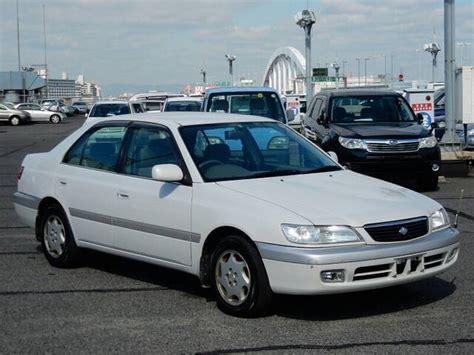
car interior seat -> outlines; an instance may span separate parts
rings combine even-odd
[[[259,98],[251,98],[250,101],[250,114],[255,115],[264,115],[265,105],[265,103],[263,99]]]
[[[229,104],[227,100],[214,100],[212,103],[211,110],[209,111],[214,112],[223,112],[227,113],[229,109]]]
[[[99,143],[92,143],[89,149],[89,154],[84,158],[83,165],[94,168],[102,169],[107,170],[114,170],[116,162],[115,145],[114,143],[110,143],[101,142]]]
[[[130,168],[132,174],[143,176],[151,177],[151,170],[154,165],[165,164],[176,164],[177,160],[173,146],[169,138],[162,138],[160,139],[155,139],[151,140],[144,146],[139,151],[137,160]]]
[[[342,107],[335,107],[333,113],[333,121],[336,122],[344,122],[347,117],[347,113],[345,109]]]
[[[203,161],[218,161],[222,163],[227,163],[230,157],[230,149],[228,145],[224,143],[220,143],[216,144],[213,144],[209,145],[205,148]]]

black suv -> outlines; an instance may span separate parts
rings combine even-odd
[[[440,165],[440,150],[436,139],[432,136],[431,131],[422,126],[423,117],[415,115],[407,101],[399,93],[384,90],[348,89],[342,90],[321,91],[312,99],[302,124],[302,132],[308,138],[314,141],[326,151],[334,151],[338,156],[340,162],[352,170],[388,180],[398,181],[402,178],[416,178],[421,190],[436,190],[438,182],[438,173]]]

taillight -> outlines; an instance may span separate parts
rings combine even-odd
[[[24,166],[21,166],[19,170],[17,175],[17,179],[20,180],[22,176],[22,174],[24,170]]]

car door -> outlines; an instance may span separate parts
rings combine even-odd
[[[10,113],[7,108],[3,105],[0,105],[0,119],[3,120],[7,120],[9,119]]]
[[[59,167],[56,177],[56,193],[63,206],[67,210],[76,239],[86,245],[104,246],[109,247],[114,245],[111,231],[116,199],[116,186],[113,178],[117,176],[116,170],[119,154],[126,129],[125,123],[113,122],[105,122],[95,126],[81,137],[68,151]]]
[[[316,113],[316,128],[317,142],[323,147],[326,142],[330,131],[329,126],[329,111],[327,105],[328,100],[323,95],[320,99],[321,102]],[[324,121],[323,119],[324,116]]]
[[[136,122],[130,128],[127,138],[121,172],[114,180],[116,188],[114,199],[114,244],[119,250],[182,265],[191,265],[191,243],[200,241],[198,237],[191,233],[191,214],[192,186],[181,183],[160,182],[152,179],[151,172],[153,166],[161,164],[176,164],[182,166],[182,160],[171,133],[168,129],[158,125]]]

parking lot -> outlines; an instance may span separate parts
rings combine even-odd
[[[241,319],[228,316],[219,311],[208,291],[201,289],[198,280],[186,274],[95,252],[88,252],[83,267],[69,270],[52,268],[46,261],[32,231],[19,223],[13,210],[12,195],[16,188],[16,174],[23,157],[29,153],[47,151],[83,123],[83,117],[75,116],[56,126],[48,123],[14,127],[0,124],[0,332],[0,352],[87,352],[226,353],[282,352],[289,353],[329,352],[364,353],[394,352],[474,353],[474,278],[473,274],[474,244],[474,178],[448,178],[440,184],[439,190],[426,194],[442,204],[452,214],[457,209],[460,190],[464,188],[464,200],[459,225],[462,236],[462,248],[458,263],[447,272],[437,277],[417,283],[373,291],[341,295],[310,297],[280,296],[276,298],[271,315],[257,319]]]

